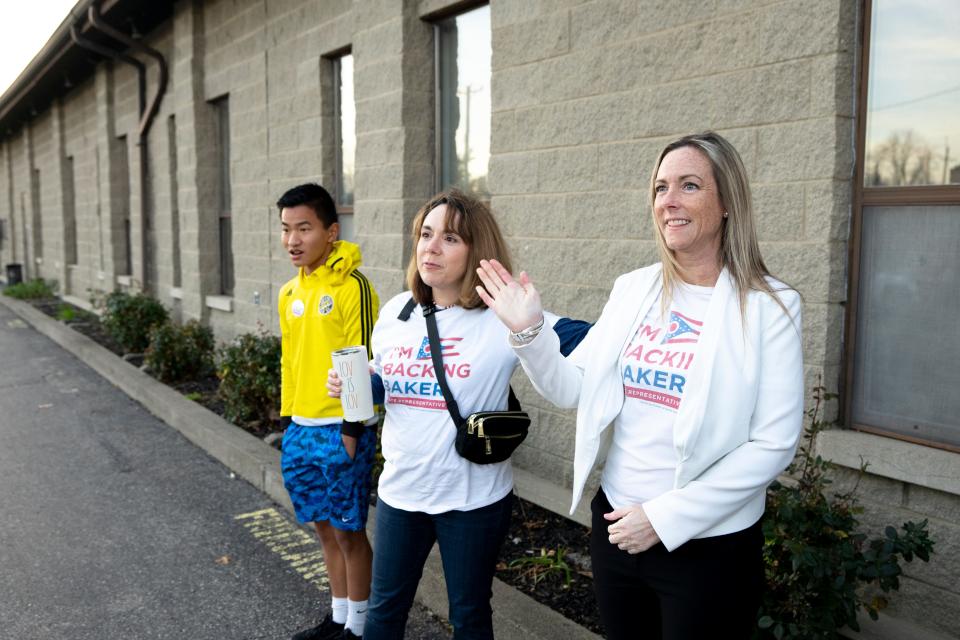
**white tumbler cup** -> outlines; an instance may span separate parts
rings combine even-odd
[[[351,346],[332,352],[333,366],[342,382],[342,389],[340,398],[344,416],[344,420],[352,422],[364,422],[374,416],[371,381],[366,348],[362,346]]]

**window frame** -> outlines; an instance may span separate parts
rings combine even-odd
[[[342,58],[353,55],[351,49],[347,48],[329,56],[331,66],[334,145],[333,170],[334,192],[334,200],[338,215],[353,215],[355,203],[355,190],[354,194],[354,202],[350,204],[342,203],[343,189],[343,171],[342,100],[341,82],[342,72]],[[356,167],[354,161],[354,186],[356,175]],[[356,139],[356,131],[353,135]],[[355,58],[352,63],[355,65]]]
[[[443,173],[443,153],[441,88],[441,67],[440,63],[441,49],[441,22],[455,18],[490,4],[487,0],[471,0],[452,5],[444,10],[430,14],[427,18],[431,21],[433,39],[434,91],[434,177],[433,191],[437,192],[444,188],[442,177]],[[483,202],[489,205],[493,193],[482,194],[472,193]],[[492,94],[493,74],[493,68],[491,59],[490,88]],[[490,28],[491,44],[492,50],[493,22],[491,14]],[[490,129],[492,138],[492,110]],[[489,180],[489,164],[486,174]]]
[[[217,198],[218,280],[217,287],[218,295],[233,297],[236,285],[233,245],[231,160],[230,94],[225,94],[210,101],[210,105],[214,108],[214,124],[216,136]]]
[[[855,421],[853,417],[856,334],[858,315],[864,208],[874,206],[921,205],[960,205],[960,184],[911,186],[865,186],[865,152],[868,109],[872,19],[875,0],[863,0],[861,16],[859,58],[857,65],[856,156],[853,180],[851,220],[848,248],[848,290],[843,349],[844,367],[842,372],[843,392],[842,411],[845,425],[854,430],[959,453],[960,447],[946,443],[911,436]]]

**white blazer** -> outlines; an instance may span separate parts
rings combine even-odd
[[[715,286],[674,426],[674,443],[678,461],[673,490],[642,504],[645,512],[666,548],[671,551],[691,539],[720,535],[746,529],[763,515],[766,487],[792,461],[802,427],[803,405],[803,378],[800,295],[775,279],[767,278],[790,316],[766,292],[749,291],[743,319],[734,283],[725,268]],[[558,337],[554,331],[542,331],[531,343],[515,348],[525,371],[538,392],[559,407],[577,408],[572,511],[576,508],[598,454],[605,430],[622,410],[624,395],[619,360],[626,345],[663,289],[660,263],[619,276],[597,323],[566,360],[559,353]]]

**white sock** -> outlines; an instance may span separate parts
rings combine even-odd
[[[359,601],[348,600],[348,612],[346,626],[351,632],[358,636],[362,636],[367,610],[367,600]]]
[[[348,598],[342,597],[343,598],[332,596],[332,621],[338,624],[344,624],[348,618]]]

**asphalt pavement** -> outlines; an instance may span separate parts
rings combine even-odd
[[[314,537],[292,520],[287,511],[147,411],[69,353],[0,304],[0,533],[0,640],[219,639],[282,639],[322,618],[329,603],[322,554]],[[449,638],[446,627],[419,604],[411,617],[407,638]]]

